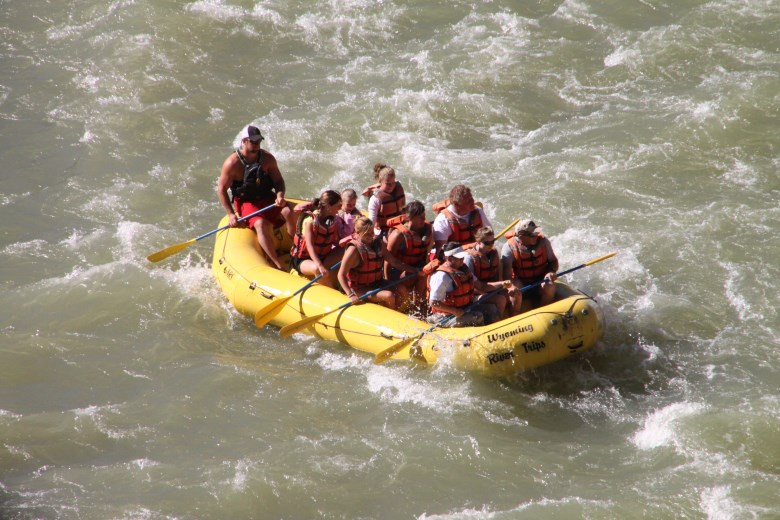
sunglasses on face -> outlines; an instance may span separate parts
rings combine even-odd
[[[484,245],[487,246],[493,246],[495,242],[495,238],[494,240],[484,241],[480,242]]]

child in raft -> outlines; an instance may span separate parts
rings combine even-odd
[[[406,203],[405,193],[401,183],[396,181],[396,173],[393,168],[382,163],[376,163],[374,167],[374,176],[378,183],[368,187],[362,193],[370,197],[368,207],[368,217],[372,220],[376,234],[386,234],[389,228],[387,220],[402,214],[402,209]]]
[[[361,296],[387,283],[384,277],[384,262],[387,261],[392,267],[410,274],[422,272],[420,268],[411,266],[399,260],[395,256],[388,252],[384,240],[375,234],[372,221],[366,217],[359,217],[355,223],[355,233],[350,237],[343,239],[339,244],[345,247],[342,263],[338,272],[338,280],[343,290],[354,304],[362,303]],[[389,288],[380,291],[366,298],[367,301],[385,306],[391,309],[397,310],[397,300],[395,292]]]
[[[338,213],[342,207],[341,195],[332,190],[325,190],[320,197],[302,205],[296,209],[301,211],[298,221],[296,233],[293,238],[293,245],[291,249],[291,265],[300,274],[310,279],[322,275],[319,283],[331,287],[335,285],[329,274],[329,269],[337,262],[341,260],[344,250],[338,246],[339,239],[338,230]]]
[[[355,227],[355,220],[363,214],[356,207],[358,197],[354,189],[349,188],[341,191],[342,208],[338,213],[339,239],[352,235]]]

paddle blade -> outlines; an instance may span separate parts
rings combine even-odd
[[[280,313],[285,304],[293,297],[288,295],[288,297],[280,298],[272,302],[268,305],[257,312],[255,316],[255,323],[257,327],[262,328]]]
[[[313,324],[318,321],[329,313],[323,313],[321,314],[306,318],[297,322],[288,325],[282,328],[280,332],[281,337],[286,338],[307,328]]]
[[[156,252],[148,256],[147,260],[151,262],[158,262],[172,255],[177,253],[192,244],[196,242],[196,239],[191,239],[191,240],[171,246]]]
[[[602,261],[610,258],[616,255],[617,255],[617,251],[612,253],[608,254],[599,258],[592,260],[582,265],[584,266],[588,266]]]
[[[395,344],[388,348],[376,354],[374,360],[374,364],[381,364],[394,356],[394,355],[413,343],[421,336],[417,336],[412,338],[407,339]]]

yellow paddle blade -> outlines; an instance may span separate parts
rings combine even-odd
[[[617,251],[593,260],[587,262],[582,265],[584,266],[588,266],[607,259],[617,255]]]
[[[328,312],[310,317],[304,319],[286,326],[281,329],[280,332],[281,337],[286,338],[307,328],[328,314],[333,311]]]
[[[196,242],[196,239],[191,239],[191,240],[171,246],[156,252],[148,256],[147,260],[151,262],[158,262],[172,255],[177,253],[192,244]]]
[[[272,302],[268,305],[257,312],[255,316],[255,323],[257,327],[261,328],[270,322],[273,318],[279,314],[284,306],[293,296],[287,296],[289,297],[280,298]]]
[[[417,336],[403,340],[380,352],[375,355],[374,362],[376,364],[381,364],[391,358],[396,354],[420,338],[422,336]]]

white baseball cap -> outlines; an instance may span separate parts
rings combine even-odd
[[[246,125],[241,132],[239,137],[243,142],[243,139],[248,139],[253,142],[259,142],[265,139],[264,138],[259,130],[256,126],[250,125]]]

